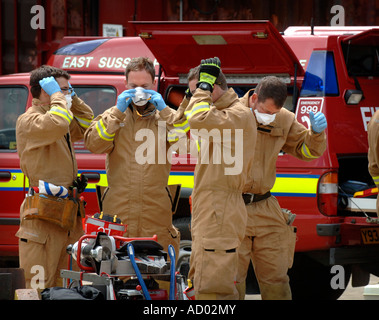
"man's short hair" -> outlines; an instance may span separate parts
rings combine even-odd
[[[256,87],[254,92],[258,95],[258,102],[264,102],[269,98],[273,99],[276,106],[279,107],[283,106],[287,97],[287,87],[285,83],[277,77],[273,76],[267,76],[260,81]]]
[[[44,78],[52,76],[55,78],[63,77],[69,80],[71,76],[69,75],[67,71],[52,66],[46,65],[42,65],[42,66],[30,72],[30,80],[29,85],[30,83],[31,88],[30,90],[33,98],[39,98],[41,93],[41,87],[38,82]]]
[[[131,60],[128,64],[125,71],[126,80],[128,80],[128,76],[131,71],[141,71],[146,70],[151,76],[154,83],[155,77],[155,70],[154,63],[149,58],[145,57],[136,57],[132,59]]]
[[[198,80],[199,79],[200,69],[200,65],[191,69],[190,70],[187,76],[187,80],[190,81],[194,80],[194,79]],[[228,88],[227,81],[225,75],[224,75],[221,70],[220,73],[217,79],[216,80],[215,84],[219,85],[222,88],[220,89],[227,90]]]

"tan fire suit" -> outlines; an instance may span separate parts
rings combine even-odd
[[[93,113],[90,107],[75,95],[73,99],[70,111],[66,109],[66,101],[63,93],[59,92],[52,95],[50,99],[50,105],[43,105],[39,99],[33,99],[31,107],[18,118],[16,125],[17,148],[20,159],[20,165],[23,172],[28,178],[30,187],[38,187],[40,180],[59,186],[63,186],[68,189],[73,183],[77,176],[77,164],[72,143],[83,138],[83,134],[93,118]],[[36,286],[40,289],[63,284],[58,281],[60,269],[67,268],[68,256],[66,252],[67,245],[75,243],[83,233],[81,218],[77,216],[77,212],[73,213],[77,223],[72,230],[65,230],[55,224],[37,219],[26,218],[25,209],[27,198],[21,205],[20,214],[20,227],[16,235],[19,237],[19,247],[20,267],[24,269],[27,287]]]
[[[123,114],[116,106],[106,110],[103,114],[96,117],[90,127],[85,134],[85,143],[87,148],[94,153],[106,153],[106,167],[108,183],[108,187],[103,197],[103,213],[114,215],[121,219],[122,223],[127,225],[126,237],[151,237],[157,234],[158,241],[167,252],[169,244],[173,245],[177,257],[179,252],[180,233],[172,224],[172,204],[170,194],[167,186],[171,167],[171,157],[170,144],[176,141],[172,135],[173,125],[176,115],[174,110],[168,107],[149,116],[143,117],[139,116],[133,107],[129,106]],[[147,112],[154,110],[154,106],[149,104]],[[175,128],[179,129],[182,124],[178,124]]]
[[[196,299],[238,299],[238,293],[235,285],[238,261],[237,250],[243,238],[246,225],[247,213],[242,197],[242,190],[246,183],[247,173],[251,171],[252,161],[255,147],[256,133],[256,125],[251,111],[242,105],[233,89],[229,89],[216,102],[212,103],[210,92],[197,89],[192,97],[185,113],[189,123],[191,136],[198,141],[199,154],[194,174],[194,187],[192,197],[192,221],[191,225],[192,243],[192,250],[190,262],[190,277],[194,284]],[[236,158],[234,164],[227,156],[230,151]],[[238,170],[229,170],[238,166]]]
[[[376,111],[368,124],[367,130],[368,132],[368,143],[369,147],[368,152],[368,159],[369,163],[368,168],[370,174],[373,180],[377,187],[379,187],[379,111]],[[377,202],[376,207],[377,215],[379,215],[379,197],[377,197]]]
[[[239,264],[237,282],[240,298],[244,299],[245,289],[245,281],[250,260],[251,258],[260,288],[262,299],[291,299],[291,294],[287,272],[292,265],[296,238],[295,227],[287,224],[288,214],[282,211],[277,200],[274,196],[270,196],[265,199],[251,203],[246,205],[248,216],[246,232],[239,251]],[[249,193],[261,196],[270,191],[274,185],[276,177],[276,163],[279,153],[283,151],[301,160],[310,161],[322,155],[326,148],[326,135],[324,131],[317,134],[307,129],[297,121],[294,114],[283,107],[269,126],[264,126],[257,123],[257,137],[254,162],[249,175],[249,180],[244,189],[244,193]],[[249,92],[239,100],[247,107],[249,107],[248,100]]]

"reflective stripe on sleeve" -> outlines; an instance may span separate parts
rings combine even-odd
[[[173,142],[177,141],[181,138],[186,136],[186,131],[181,129],[176,129],[176,128],[172,130],[168,133],[167,140],[169,142]]]
[[[173,125],[176,128],[174,129],[183,130],[184,132],[188,132],[190,129],[190,128],[189,124],[187,120],[185,120],[185,121],[181,123],[177,123]]]
[[[209,104],[207,103],[201,102],[199,103],[194,105],[194,106],[191,110],[187,111],[185,111],[185,115],[188,121],[192,116],[196,114],[204,111],[208,111],[210,108]]]
[[[105,140],[106,141],[113,141],[115,136],[115,134],[110,134],[107,132],[102,119],[100,119],[96,124],[96,129],[101,139]]]
[[[313,156],[310,151],[306,144],[304,142],[301,149],[302,154],[307,158],[311,159],[315,159],[319,157],[316,156]]]
[[[77,121],[79,122],[80,126],[82,126],[82,127],[87,129],[90,126],[92,119],[88,119],[75,116],[74,116]]]
[[[67,120],[69,124],[70,124],[73,119],[72,115],[69,112],[69,111],[63,108],[57,106],[53,106],[48,112],[50,112],[52,114],[57,115]]]
[[[379,176],[375,176],[374,178],[373,176],[373,180],[375,184],[375,185],[379,186]]]

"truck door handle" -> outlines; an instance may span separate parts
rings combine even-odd
[[[86,177],[88,179],[88,183],[96,183],[100,181],[100,173],[94,172],[96,173],[87,172],[86,173],[82,173],[82,176]]]
[[[0,171],[0,180],[1,182],[5,182],[11,180],[11,172],[5,171]]]

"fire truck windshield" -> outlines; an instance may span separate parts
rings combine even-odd
[[[301,92],[301,96],[306,97],[314,96],[318,97],[339,95],[338,85],[335,68],[334,57],[332,52],[322,51],[314,51],[311,56],[308,65],[305,75],[303,84]]]
[[[349,76],[379,76],[379,47],[375,46],[365,45],[361,45],[343,44],[343,49],[345,61],[347,69]]]
[[[57,55],[85,55],[93,51],[94,50],[106,41],[110,39],[101,39],[86,41],[70,44],[58,49],[55,53]]]

